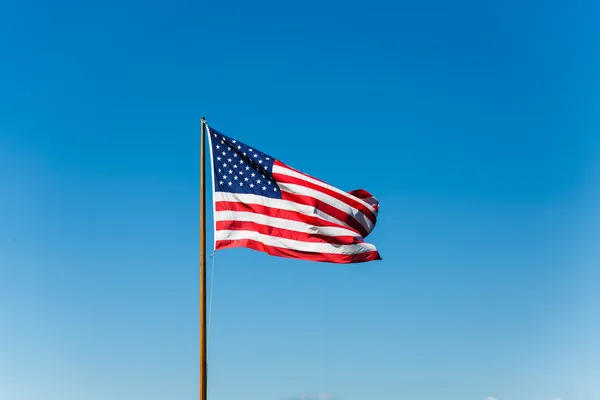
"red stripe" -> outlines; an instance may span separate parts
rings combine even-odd
[[[355,189],[357,190],[350,191],[349,194],[353,194],[352,195],[361,199],[365,199],[369,198],[374,197],[372,194],[367,191],[363,189]]]
[[[367,236],[369,232],[351,215],[346,213],[331,205],[322,201],[309,196],[290,193],[286,191],[281,191],[282,199],[301,204],[310,206],[319,210],[345,223],[350,227],[359,232],[363,238]]]
[[[310,182],[298,178],[283,174],[277,173],[272,173],[273,177],[279,182],[300,185],[320,192],[330,196],[361,212],[373,223],[373,227],[376,223],[376,216],[370,209],[363,204],[349,197],[332,190]]]
[[[219,240],[216,244],[216,249],[220,250],[228,248],[240,247],[244,247],[267,253],[269,255],[289,258],[300,259],[319,262],[340,263],[358,263],[382,259],[377,251],[373,251],[357,254],[343,254],[321,253],[316,253],[293,250],[266,245],[258,241],[247,239],[242,240]]]
[[[350,236],[329,236],[321,234],[313,234],[300,232],[271,226],[261,224],[249,221],[216,221],[216,231],[226,230],[247,231],[252,231],[271,236],[300,241],[304,242],[319,243],[323,243],[335,245],[347,245],[364,243],[363,241],[357,238]]]
[[[304,176],[318,181],[324,184],[329,185],[329,184],[319,179],[302,172],[286,165],[281,162],[277,160],[274,160],[274,166],[276,165],[283,168],[286,168]]]
[[[348,193],[356,197],[361,199],[374,208],[377,213],[379,210],[379,206],[378,202],[374,196],[370,193],[363,189],[358,189],[348,192]]]
[[[353,230],[353,229],[343,225],[321,219],[320,218],[294,211],[278,209],[278,208],[269,207],[258,204],[223,201],[217,201],[215,204],[215,211],[229,211],[250,212],[276,218],[296,221],[305,223],[316,226],[344,228],[345,229]],[[356,235],[361,233],[355,229]]]

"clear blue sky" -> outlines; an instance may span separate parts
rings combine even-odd
[[[600,106],[600,3],[589,0],[551,2],[519,1],[286,2],[106,1],[102,2],[5,0],[0,8],[0,400],[135,400],[196,399],[198,388],[199,118],[202,114],[217,129],[345,190],[366,188],[381,201],[380,219],[370,241],[379,247],[384,261],[345,267],[280,259],[242,248],[217,253],[210,355],[210,400],[366,400],[486,400],[597,400],[600,396]]]

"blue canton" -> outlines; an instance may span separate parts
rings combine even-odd
[[[253,194],[273,198],[281,198],[280,189],[273,178],[272,173],[274,161],[272,157],[236,140],[222,134],[212,128],[209,128],[212,150],[214,179],[213,183],[215,191],[245,194]]]

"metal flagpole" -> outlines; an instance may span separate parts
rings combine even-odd
[[[200,121],[201,128],[200,131],[200,222],[200,387],[200,400],[207,400],[207,362],[206,319],[206,214],[205,159],[205,155],[206,151],[205,147],[206,125],[205,119],[203,116]]]

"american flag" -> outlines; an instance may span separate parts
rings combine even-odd
[[[379,207],[378,202],[371,194],[362,189],[345,192],[326,183],[287,166],[280,161],[256,149],[222,134],[214,129],[207,127],[212,161],[214,216],[215,224],[215,250],[237,247],[246,247],[276,256],[332,263],[356,263],[381,259],[377,249],[363,240],[375,227]]]

